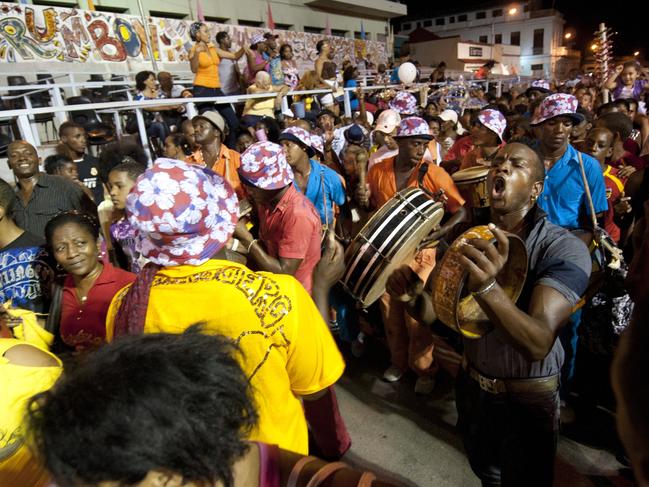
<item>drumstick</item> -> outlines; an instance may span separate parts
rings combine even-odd
[[[367,155],[364,150],[357,153],[355,157],[356,157],[356,168],[358,175],[359,182],[358,183],[361,188],[366,189],[366,184],[367,162]]]

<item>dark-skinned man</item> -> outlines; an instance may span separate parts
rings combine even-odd
[[[258,142],[249,147],[242,156],[239,177],[248,195],[256,208],[259,222],[259,239],[255,239],[242,221],[238,223],[234,235],[247,251],[248,263],[259,270],[281,274],[293,275],[310,294],[312,289],[312,273],[321,256],[321,227],[320,218],[313,204],[294,187],[294,175],[288,163],[283,149],[280,145],[269,142]]]
[[[68,121],[63,123],[59,128],[59,136],[61,143],[57,148],[58,152],[69,157],[75,163],[77,167],[79,181],[91,191],[95,202],[98,206],[104,199],[104,187],[99,177],[99,172],[98,168],[99,162],[97,158],[87,152],[87,134],[85,129],[77,123]]]
[[[590,216],[590,209],[581,172],[579,158],[580,152],[568,142],[574,125],[583,121],[583,115],[577,112],[578,100],[572,95],[558,93],[546,97],[540,104],[530,124],[539,142],[539,149],[543,158],[546,174],[543,193],[539,199],[539,205],[548,215],[549,221],[572,231],[577,231],[582,239],[589,245],[592,240],[592,225]],[[581,318],[581,310],[577,310],[571,317],[568,325],[563,330],[561,339],[566,355],[565,364],[562,373],[562,400],[566,401],[569,397],[570,386],[574,376],[578,337],[578,328]],[[602,228],[604,214],[608,208],[603,172],[598,161],[587,154],[580,153],[597,217],[602,219]]]
[[[16,201],[13,207],[13,217],[16,224],[21,228],[39,237],[44,237],[45,226],[52,217],[61,212],[72,210],[78,210],[96,216],[96,206],[93,202],[77,184],[60,176],[49,175],[39,171],[40,159],[36,149],[26,141],[20,140],[11,143],[8,147],[8,166],[12,171],[16,180]]]
[[[383,160],[372,167],[367,176],[368,189],[359,186],[356,196],[360,204],[367,204],[375,210],[381,207],[399,191],[406,188],[418,186],[419,170],[424,163],[429,165],[422,179],[422,185],[432,193],[443,190],[446,197],[445,210],[451,216],[439,231],[440,235],[465,218],[464,202],[451,178],[445,170],[433,164],[429,164],[423,160],[428,144],[433,137],[426,121],[418,117],[407,117],[400,121],[395,138],[399,147],[397,156]],[[390,382],[398,381],[410,367],[419,377],[415,386],[415,391],[423,394],[429,393],[434,387],[433,377],[438,367],[433,358],[434,338],[430,331],[419,324],[407,314],[402,303],[385,293],[380,300],[380,306],[391,356],[391,365],[384,373],[383,379]],[[425,281],[435,265],[435,249],[424,249],[418,253],[410,264],[413,270]]]
[[[245,194],[237,173],[240,165],[240,154],[226,146],[223,142],[225,135],[226,122],[218,111],[208,111],[197,116],[192,119],[194,141],[198,148],[190,157],[188,162],[208,167],[221,176],[233,187],[239,199],[243,199]]]
[[[513,143],[501,148],[492,162],[487,181],[490,200],[490,226],[498,245],[482,240],[468,240],[462,247],[461,263],[468,274],[466,285],[491,321],[493,328],[478,339],[463,339],[465,355],[457,383],[456,400],[459,417],[458,424],[472,469],[485,486],[551,486],[559,422],[559,376],[564,356],[558,335],[587,285],[591,269],[591,260],[586,245],[567,230],[551,223],[536,201],[543,192],[545,173],[539,154],[525,145]],[[403,266],[388,279],[388,292],[406,301],[409,313],[423,325],[430,326],[435,319],[431,294],[435,275],[425,285],[410,268]],[[509,245],[505,231],[515,234],[524,240],[527,249],[529,269],[520,298],[514,303],[494,278],[508,263]]]

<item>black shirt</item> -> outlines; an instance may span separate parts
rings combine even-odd
[[[50,293],[52,282],[55,277],[53,260],[45,248],[45,240],[28,232],[24,232],[8,245],[0,250],[0,304],[12,299],[12,307],[17,308],[28,309],[37,313],[48,313],[50,302]]]
[[[29,202],[25,206],[20,194],[20,189],[16,187],[16,200],[13,210],[13,218],[19,227],[39,237],[45,237],[45,227],[48,221],[56,215],[64,211],[79,210],[97,217],[96,206],[78,185],[63,177],[40,173],[37,182],[34,186]]]
[[[100,179],[99,180],[98,159],[91,155],[86,153],[83,158],[74,161],[77,165],[79,179],[85,186],[91,190],[95,203],[98,204],[104,200],[104,189]]]

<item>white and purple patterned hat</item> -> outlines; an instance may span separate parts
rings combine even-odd
[[[531,83],[529,88],[526,90],[526,94],[530,95],[529,94],[529,92],[534,91],[538,91],[544,93],[551,93],[550,85],[548,81],[546,80],[536,80]]]
[[[496,134],[499,138],[501,143],[504,141],[503,136],[505,130],[507,126],[507,122],[505,117],[500,111],[492,109],[486,109],[481,111],[478,115],[478,119],[483,125]]]
[[[408,92],[404,91],[399,91],[396,95],[389,103],[389,107],[394,110],[401,115],[412,115],[417,113],[418,109],[418,105],[415,96]]]
[[[129,222],[137,233],[137,245],[142,255],[152,262],[161,266],[192,265],[197,266],[203,264],[225,245],[232,235],[238,220],[238,200],[234,191],[223,178],[207,168],[177,160],[160,158],[140,177],[127,197],[126,212]]]
[[[258,142],[250,146],[241,156],[241,164],[238,170],[239,177],[245,182],[260,189],[269,190],[281,189],[287,186],[293,182],[294,176],[291,168],[286,159],[285,153],[280,145],[267,141],[263,142]]]
[[[321,136],[316,134],[312,134],[311,137],[311,146],[314,151],[322,158],[324,158],[324,140]]]
[[[311,134],[306,130],[300,127],[295,126],[291,126],[282,131],[279,136],[279,141],[286,140],[300,144],[307,153],[309,157],[313,156],[313,149],[311,146]]]
[[[536,110],[530,123],[532,125],[538,125],[543,123],[550,119],[560,116],[566,116],[572,118],[575,123],[580,123],[585,119],[582,114],[576,112],[578,105],[578,101],[576,97],[572,95],[563,93],[551,94],[542,101]]]
[[[419,117],[408,117],[401,120],[395,138],[416,137],[423,138],[429,140],[433,139],[428,123],[423,119]]]

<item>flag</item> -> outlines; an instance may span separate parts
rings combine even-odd
[[[197,17],[199,21],[204,22],[205,22],[205,18],[204,16],[203,9],[202,5],[201,0],[196,0],[196,5]]]
[[[326,23],[324,31],[324,34],[328,36],[331,36],[332,34],[331,30],[330,21],[328,14],[326,16]]]
[[[275,29],[275,24],[273,19],[271,7],[269,2],[267,2],[267,25],[268,29],[273,30]]]
[[[96,10],[95,7],[93,0],[87,0],[88,9],[91,11],[95,11]]]
[[[361,20],[361,26],[360,37],[362,40],[366,40],[366,34],[365,34],[363,22]]]

